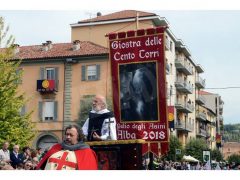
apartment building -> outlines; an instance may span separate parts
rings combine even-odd
[[[216,134],[223,136],[224,133],[223,128],[223,120],[224,122],[223,115],[223,108],[224,102],[221,97],[220,95],[212,93],[205,91],[199,91],[199,95],[202,96],[205,100],[205,105],[215,114],[216,118]]]
[[[33,110],[32,121],[36,125],[37,133],[32,143],[32,147],[39,147],[46,148],[55,143],[62,141],[64,127],[70,124],[80,122],[79,113],[81,105],[81,101],[85,96],[94,95],[97,93],[107,96],[110,90],[106,88],[106,84],[110,83],[111,77],[107,76],[108,56],[108,50],[104,47],[95,44],[91,42],[75,41],[72,43],[63,43],[53,44],[50,40],[41,45],[23,46],[21,47],[17,45],[15,51],[15,59],[23,59],[19,69],[23,71],[23,76],[19,88],[19,92],[25,92],[28,101],[24,108],[25,113]]]
[[[202,79],[200,74],[204,72],[202,66],[194,61],[189,50],[182,40],[178,39],[172,32],[170,28],[167,28],[165,35],[165,52],[166,70],[167,78],[166,76],[167,86],[167,104],[170,106],[174,106],[175,122],[175,130],[170,132],[178,137],[184,146],[191,137],[196,137],[200,125],[196,119],[196,110],[199,105],[204,105],[204,100],[202,96],[199,96],[199,91],[205,88],[205,80]],[[170,26],[166,18],[158,16],[157,14],[146,12],[131,10],[125,10],[105,15],[97,14],[97,17],[90,19],[83,20],[71,25],[72,31],[72,40],[86,40],[108,47],[107,38],[104,36],[109,33],[149,28],[161,26]]]

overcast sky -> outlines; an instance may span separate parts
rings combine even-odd
[[[205,71],[205,73],[201,76],[206,79],[206,88],[240,87],[240,38],[239,34],[240,30],[240,11],[182,11],[150,10],[145,11],[157,13],[160,17],[164,17],[170,22],[170,28],[177,38],[182,39],[189,49],[195,61],[203,66]],[[71,41],[71,31],[70,24],[75,23],[80,20],[95,16],[98,11],[94,10],[62,11],[21,11],[12,11],[0,10],[0,16],[4,17],[6,22],[10,27],[10,33],[16,37],[16,43],[23,45],[30,45],[41,44],[47,40],[51,40],[55,43]],[[240,108],[239,102],[240,98],[240,89],[206,89],[207,91],[219,94],[225,102],[224,109],[224,123],[240,123],[238,112]],[[103,15],[114,11],[100,10]]]

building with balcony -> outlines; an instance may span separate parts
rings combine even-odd
[[[221,97],[220,95],[204,91],[199,91],[200,95],[204,96],[206,100],[205,104],[210,110],[216,114],[216,133],[219,134],[223,135],[223,108],[224,102]]]

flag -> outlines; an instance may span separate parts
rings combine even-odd
[[[221,135],[217,134],[216,135],[216,145],[219,149],[221,146]]]
[[[172,129],[170,128],[174,129],[174,106],[168,106],[168,116],[169,128]]]

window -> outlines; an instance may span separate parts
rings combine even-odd
[[[45,79],[52,80],[56,79],[55,78],[55,68],[46,68],[45,75]]]
[[[168,62],[168,59],[165,59],[166,63],[165,65],[166,67],[166,73],[168,76],[170,69]]]
[[[82,69],[82,81],[95,81],[100,79],[100,65],[90,65],[84,66],[83,64]]]
[[[173,72],[173,66],[171,62],[170,64],[170,72],[171,76]]]
[[[174,42],[170,41],[170,51],[174,50],[173,49],[173,43]]]
[[[170,49],[170,43],[168,37],[169,36],[165,36],[165,40],[166,42],[165,43],[165,47],[167,51]]]
[[[57,102],[55,101],[47,101],[43,102],[39,102],[39,119],[43,121],[50,121],[57,120]]]
[[[58,90],[58,86],[59,82],[58,79],[58,72],[59,68],[57,67],[41,67],[40,70],[40,80],[45,80],[43,79],[51,80],[55,80],[55,90]]]
[[[92,66],[87,66],[87,79],[90,80],[95,80],[97,75],[97,70],[96,65],[90,65]]]

